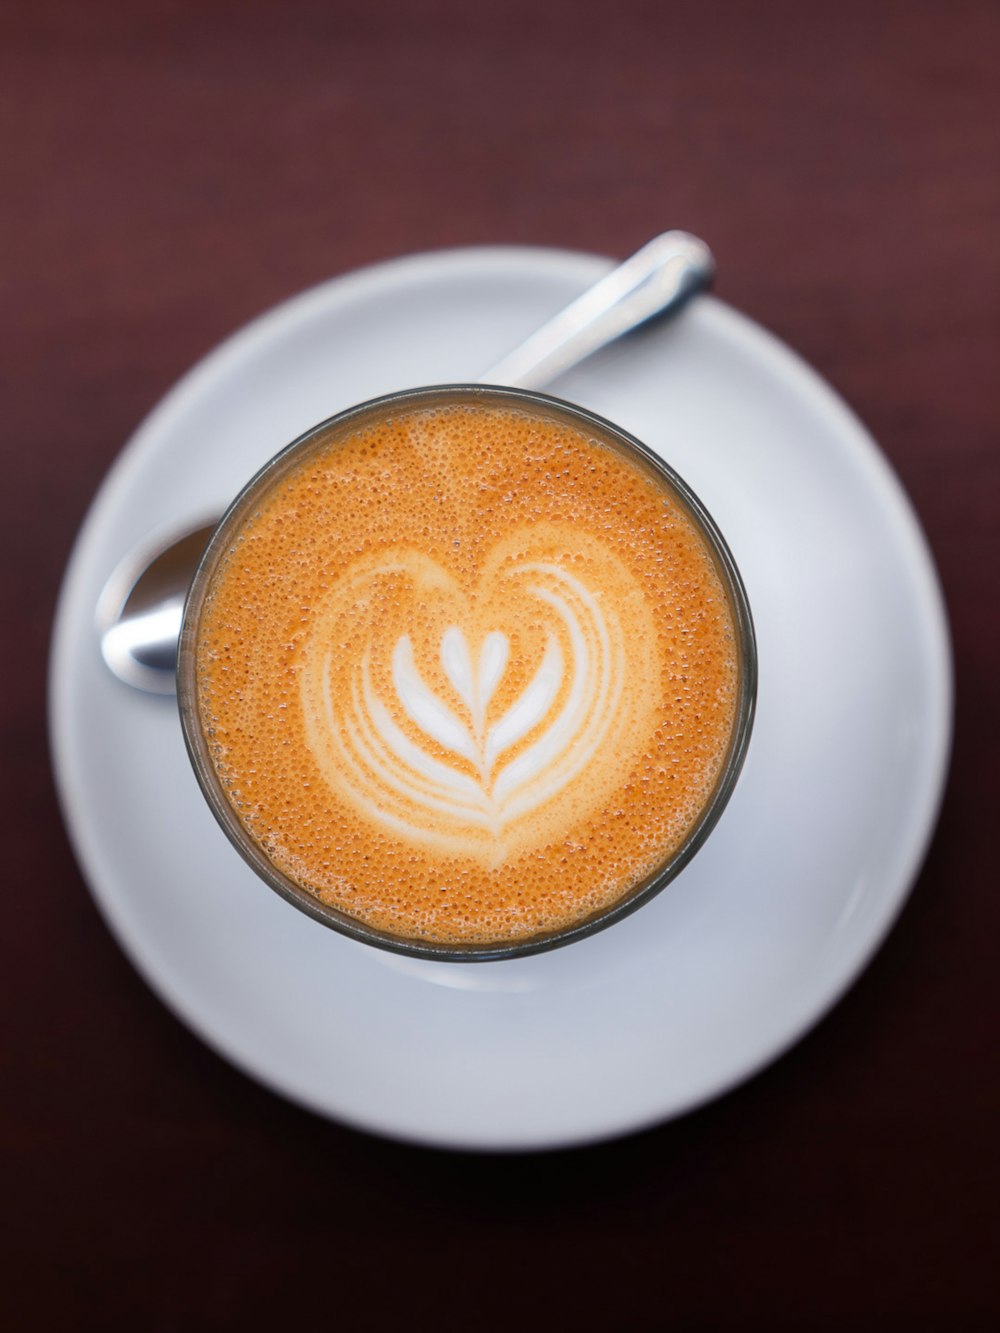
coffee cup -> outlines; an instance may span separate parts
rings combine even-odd
[[[480,385],[450,385],[393,393],[341,412],[293,441],[249,482],[221,520],[199,566],[186,604],[178,654],[178,697],[185,740],[201,789],[225,833],[263,881],[302,911],[352,939],[413,956],[460,962],[498,960],[563,946],[613,924],[658,894],[702,846],[731,796],[750,740],[756,688],[756,651],[749,605],[733,558],[707,510],[673,469],[624,430],[584,409],[540,393]]]

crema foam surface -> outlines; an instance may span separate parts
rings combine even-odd
[[[668,487],[610,444],[531,411],[471,404],[412,409],[313,446],[260,502],[217,570],[201,616],[197,648],[199,713],[221,783],[245,829],[277,868],[325,903],[394,936],[450,944],[510,943],[571,925],[612,904],[671,855],[697,820],[725,761],[736,710],[738,678],[735,632],[724,591],[702,537]]]

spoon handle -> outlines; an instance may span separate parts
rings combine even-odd
[[[672,230],[651,241],[578,298],[479,379],[479,383],[539,388],[613,339],[654,317],[677,311],[691,295],[711,284],[715,266],[707,245],[687,233]],[[145,548],[127,555],[110,577],[98,602],[97,619],[103,657],[111,671],[128,684],[153,693],[174,694],[176,647],[183,596],[212,528],[185,530],[180,539],[152,550]]]
[[[710,250],[700,239],[676,229],[657,236],[555,316],[518,347],[478,378],[481,383],[529,388],[541,387],[609,342],[655,316],[674,313],[694,294],[709,287],[716,269]]]

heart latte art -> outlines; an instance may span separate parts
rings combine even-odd
[[[315,616],[302,653],[301,702],[309,744],[325,780],[367,818],[422,846],[499,865],[505,857],[561,835],[605,798],[619,781],[622,764],[633,762],[651,728],[652,695],[648,683],[657,672],[650,612],[628,571],[606,547],[559,527],[516,533],[489,553],[478,586],[468,595],[453,575],[417,550],[396,550],[360,563],[335,589]],[[632,650],[627,653],[622,614],[629,616]],[[563,564],[566,550],[574,551],[573,563]]]
[[[555,411],[485,402],[468,393],[463,401],[409,408],[320,431],[254,497],[214,569],[198,621],[196,655],[198,717],[221,794],[242,829],[279,874],[337,911],[395,939],[467,946],[518,943],[588,920],[640,885],[681,847],[712,795],[733,735],[739,680],[732,612],[704,536],[664,477]]]

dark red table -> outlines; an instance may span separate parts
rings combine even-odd
[[[6,831],[2,949],[2,1174],[6,1238],[0,1251],[0,1324],[17,1330],[283,1327],[977,1329],[997,1318],[998,1032],[997,766],[1000,218],[1000,9],[988,3],[496,3],[197,3],[193,0],[67,5],[9,0],[0,12],[3,437],[3,805]],[[957,743],[940,827],[908,909],[860,983],[808,1039],[747,1086],[682,1121],[603,1147],[522,1159],[460,1156],[394,1145],[315,1119],[254,1085],[210,1053],[156,1001],[113,943],[89,898],[61,827],[45,743],[45,669],[53,602],[76,529],[101,478],[134,425],[192,361],[251,315],[327,275],[406,251],[468,243],[541,243],[621,254],[672,224],[705,235],[718,255],[721,296],[782,336],[837,387],[878,438],[915,503],[939,564],[952,619],[958,688]]]

